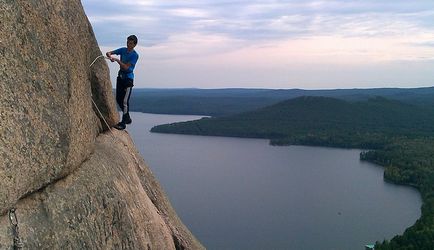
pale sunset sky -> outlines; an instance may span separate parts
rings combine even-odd
[[[140,56],[135,72],[135,86],[157,88],[282,88],[321,89],[344,88],[411,87],[434,86],[434,0],[322,0],[231,0],[82,0],[85,11],[92,25],[100,47],[103,53],[126,45],[126,36],[136,34],[140,40],[136,49]],[[117,64],[109,62],[113,83],[118,69]]]

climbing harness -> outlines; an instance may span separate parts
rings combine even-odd
[[[24,245],[19,235],[19,233],[18,220],[15,212],[16,210],[17,209],[13,208],[9,210],[9,217],[10,223],[12,227],[13,239],[13,249],[22,249]]]

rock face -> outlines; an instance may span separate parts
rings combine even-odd
[[[0,10],[2,17],[0,28],[0,76],[0,167],[0,249],[13,249],[13,234],[7,211],[13,207],[18,208],[16,213],[19,223],[19,233],[26,249],[199,249],[203,248],[180,221],[154,177],[139,155],[126,132],[110,131],[96,111],[93,100],[110,126],[118,121],[107,65],[103,59],[99,59],[90,67],[93,60],[101,54],[90,24],[87,19],[79,0],[58,1],[52,0],[0,0]]]
[[[91,28],[82,8],[80,1],[27,1],[23,0],[13,1],[0,0],[0,11],[2,15],[2,24],[0,28],[0,49],[3,60],[0,60],[0,72],[2,80],[0,84],[0,157],[2,161],[0,167],[0,179],[2,183],[0,194],[0,212],[14,204],[19,198],[71,173],[77,167],[92,153],[94,142],[102,127],[92,107],[91,98],[91,89],[100,89],[100,93],[95,92],[96,100],[111,124],[118,118],[112,97],[101,93],[110,93],[111,85],[108,76],[108,68],[103,60],[98,61],[89,71],[89,66],[93,58],[101,54]]]
[[[16,205],[16,215],[18,219],[19,234],[25,247],[29,249],[202,249],[200,245],[180,221],[170,205],[165,195],[141,157],[140,157],[127,133],[114,130],[97,137],[94,153],[75,171],[64,178],[18,201]],[[0,249],[11,248],[13,236],[8,216],[3,216],[0,220]]]

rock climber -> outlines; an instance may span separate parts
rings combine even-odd
[[[120,67],[117,78],[116,85],[116,99],[117,103],[123,114],[120,122],[114,126],[117,129],[121,130],[125,129],[127,124],[131,124],[132,120],[129,114],[129,102],[133,86],[134,78],[134,69],[138,60],[139,56],[137,52],[134,49],[138,42],[138,38],[134,35],[130,35],[127,39],[127,47],[122,47],[112,51],[107,52],[106,55],[112,62],[117,62]],[[120,55],[120,59],[118,58],[112,57],[112,55]]]

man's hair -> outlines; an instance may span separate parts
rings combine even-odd
[[[138,40],[136,36],[135,35],[131,35],[129,36],[128,36],[127,40],[130,40],[134,42],[134,44],[137,44],[138,42]]]

